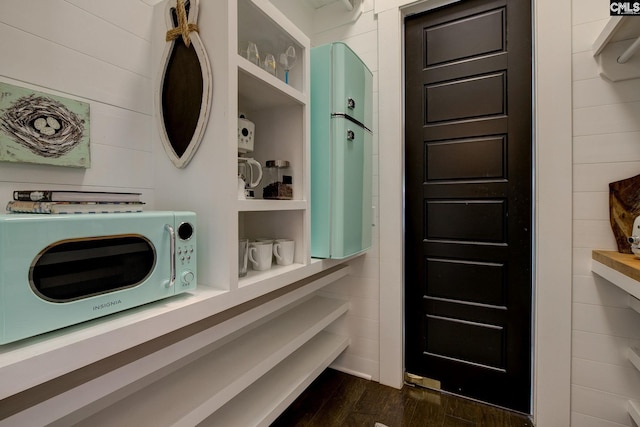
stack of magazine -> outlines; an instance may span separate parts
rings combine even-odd
[[[113,192],[83,191],[51,190],[15,190],[13,194],[13,199],[7,204],[6,211],[14,213],[61,214],[90,213],[109,213],[142,212],[144,204],[140,199],[141,193]]]

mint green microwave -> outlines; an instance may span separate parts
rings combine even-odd
[[[151,211],[135,213],[79,214],[0,214],[0,344],[12,342],[145,304],[195,289],[196,285],[196,214],[192,212]]]

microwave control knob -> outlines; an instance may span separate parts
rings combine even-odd
[[[186,270],[188,271],[184,271],[181,276],[182,282],[186,284],[190,284],[194,279],[194,274],[192,271]]]
[[[192,236],[194,232],[194,228],[192,224],[188,222],[183,222],[178,226],[178,230],[177,230],[179,238],[184,241],[185,241],[189,240]]]

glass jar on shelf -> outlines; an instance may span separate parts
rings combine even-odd
[[[285,160],[268,160],[265,165],[264,170],[264,178],[263,199],[288,200],[294,199],[293,198],[292,172],[291,171],[290,162]]]

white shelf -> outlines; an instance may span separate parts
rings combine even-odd
[[[612,81],[617,81],[640,78],[640,55],[636,54],[625,63],[618,63],[617,60],[620,55],[627,50],[632,43],[640,36],[640,20],[635,16],[613,16],[609,20],[595,41],[592,47],[594,54],[598,63],[600,75]]]
[[[254,285],[264,285],[267,281],[280,278],[286,275],[295,275],[296,272],[304,268],[304,264],[295,263],[290,265],[285,266],[274,264],[272,266],[269,270],[259,271],[248,269],[247,275],[239,279],[239,283],[238,285],[240,288]]]
[[[239,104],[250,104],[256,110],[286,106],[297,105],[305,105],[308,101],[307,96],[284,82],[241,56],[237,56],[238,68]]]
[[[632,39],[640,36],[640,23],[636,17],[628,16],[611,16],[603,29],[593,44],[592,48],[594,52],[594,56],[600,54],[609,43]]]
[[[629,347],[627,353],[628,360],[632,363],[637,370],[640,371],[640,353],[637,347]]]
[[[298,28],[268,0],[237,0],[238,21],[238,28],[237,40],[238,44],[237,52],[240,53],[246,50],[249,42],[254,42],[257,46],[262,61],[267,53],[273,54],[277,63],[279,78],[272,77],[280,82],[274,85],[282,88],[286,86],[300,92],[306,92],[305,88],[308,83],[307,61],[310,44],[309,38]],[[289,73],[289,86],[283,82],[284,73],[279,62],[279,55],[284,52],[291,45],[296,49],[296,63]],[[256,75],[271,75],[257,66],[255,70],[260,69],[260,74],[256,70]],[[265,78],[266,81],[272,81]]]
[[[307,201],[303,200],[273,200],[256,199],[252,200],[238,200],[238,212],[265,211],[274,211],[297,210],[303,210],[307,209],[308,205]]]
[[[253,329],[225,345],[214,349],[208,354],[129,396],[122,396],[120,401],[82,421],[78,426],[153,425],[193,426],[201,422],[284,360],[348,310],[349,302],[320,297],[314,298]]]
[[[594,251],[591,270],[595,273],[617,286],[635,298],[640,299],[640,281],[637,280],[640,274],[640,259],[636,259],[633,255],[625,254],[621,254],[611,251]],[[599,256],[601,261],[594,259]],[[610,264],[606,266],[605,262]]]
[[[275,368],[225,405],[218,411],[204,421],[201,426],[216,427],[220,426],[231,427],[268,426],[303,392],[322,371],[328,367],[331,363],[349,344],[348,338],[328,333],[323,331],[289,357],[282,362]]]
[[[321,287],[348,274],[349,267],[322,260],[275,274],[263,281],[258,278],[250,285],[233,291],[222,291],[200,286],[191,294],[185,294],[45,334],[0,347],[0,400],[30,388],[166,334],[281,288],[291,283],[325,272],[323,276],[315,278]]]
[[[640,425],[640,410],[637,404],[630,400],[627,403],[627,411],[635,423],[636,425]]]
[[[597,261],[592,260],[592,271],[610,282],[636,298],[640,298],[640,282],[637,281]]]
[[[286,266],[274,265],[270,270],[262,271],[257,271],[249,270],[247,276],[239,279],[239,288],[245,291],[250,292],[250,291],[262,294],[265,288],[273,288],[273,281],[278,282],[285,278],[289,279],[291,283],[304,279],[308,276],[303,273],[311,266],[315,268],[322,266],[323,270],[338,265],[338,262],[343,262],[346,260],[313,260],[309,265],[305,265],[296,263]],[[346,276],[350,270],[348,266],[344,265],[333,273],[327,276],[327,284],[339,279],[338,275],[342,276]]]
[[[121,312],[16,342],[0,346],[0,395],[2,399],[142,343],[185,326],[223,309],[226,292],[201,286],[192,293],[187,293]],[[223,303],[221,307],[215,307],[218,300]]]
[[[632,295],[629,295],[629,299],[628,304],[630,308],[639,313],[640,313],[640,300]]]

